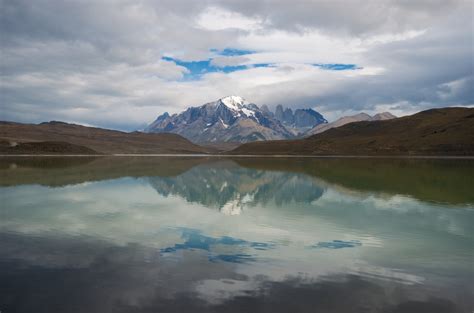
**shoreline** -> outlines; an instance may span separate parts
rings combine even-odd
[[[202,157],[223,158],[372,158],[376,158],[415,159],[474,159],[474,155],[470,156],[431,155],[257,155],[243,155],[221,154],[79,154],[81,155],[75,154],[0,154],[0,158],[15,157],[181,157],[204,158]]]

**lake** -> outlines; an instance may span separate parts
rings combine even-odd
[[[22,312],[101,312],[469,312],[473,311],[474,285],[474,160],[444,159],[320,158],[228,158],[206,157],[23,157],[13,158],[1,157],[0,162],[0,309],[1,313]]]

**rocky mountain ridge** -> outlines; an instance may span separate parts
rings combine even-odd
[[[293,112],[292,108],[285,108],[281,105],[277,105],[276,109],[274,114],[275,118],[282,122],[283,125],[292,132],[296,136],[303,134],[312,128],[326,124],[328,122],[321,114],[317,112],[312,109],[297,109]]]
[[[256,141],[287,139],[294,138],[306,130],[310,129],[317,125],[327,122],[321,114],[311,109],[298,109],[294,112],[290,109],[283,110],[280,105],[274,114],[264,105],[260,107],[238,96],[229,96],[197,107],[191,107],[180,113],[171,115],[166,112],[160,116],[146,128],[144,132],[155,133],[169,132],[178,134],[196,143],[223,142],[238,142],[242,143]],[[285,115],[280,114],[280,109]]]

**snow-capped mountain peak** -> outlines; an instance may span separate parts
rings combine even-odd
[[[219,101],[229,108],[233,110],[237,111],[241,109],[246,105],[250,103],[241,97],[237,96],[232,96],[232,95],[220,99]]]
[[[255,113],[256,115],[255,109],[255,105],[252,107],[248,101],[247,101],[243,98],[239,96],[228,96],[218,100],[218,103],[221,103],[236,114],[238,116],[242,115],[255,118]]]

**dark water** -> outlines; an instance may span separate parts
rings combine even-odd
[[[22,312],[89,312],[469,312],[473,311],[474,281],[474,160],[342,159],[239,159],[150,157],[78,158],[0,158],[0,309],[1,313]]]

